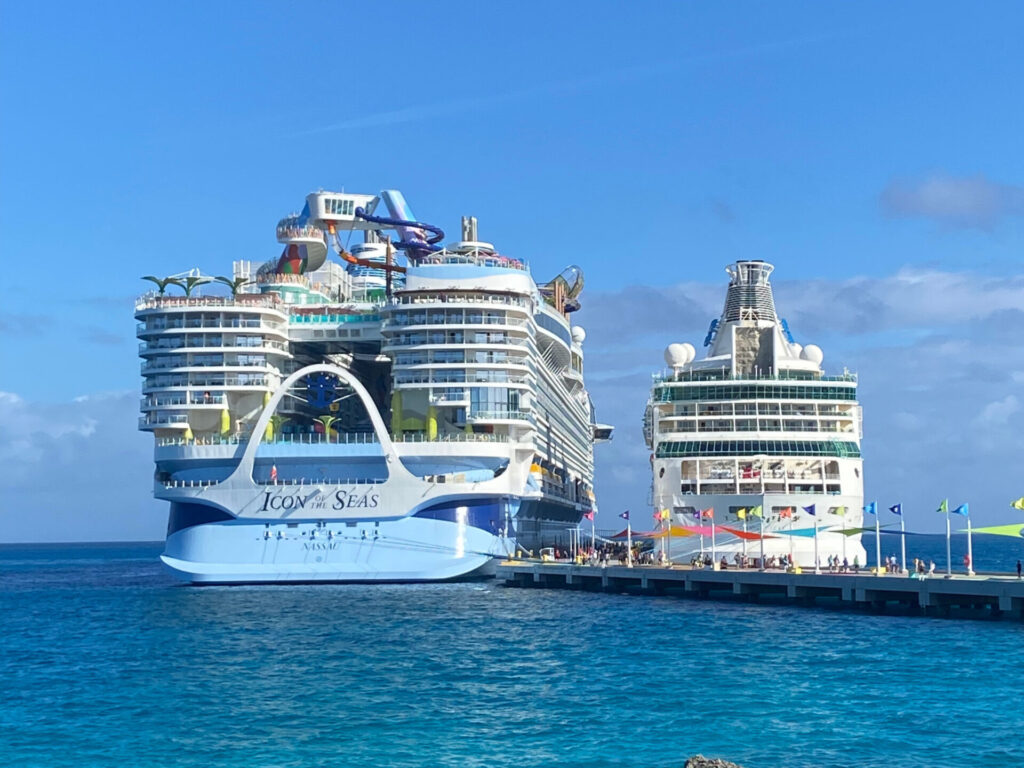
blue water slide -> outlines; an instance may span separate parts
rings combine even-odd
[[[395,246],[420,256],[441,250],[440,242],[444,239],[444,232],[438,227],[415,220],[401,192],[394,190],[383,190],[380,195],[391,216],[385,217],[373,215],[361,207],[355,209],[355,216],[366,221],[395,228],[401,239]]]

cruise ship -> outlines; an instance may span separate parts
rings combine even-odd
[[[594,512],[593,445],[611,438],[611,428],[597,423],[583,379],[583,328],[570,324],[584,281],[576,266],[538,286],[524,261],[501,255],[492,244],[478,240],[476,218],[463,218],[460,241],[443,246],[444,231],[416,220],[400,191],[387,190],[375,195],[320,191],[309,195],[301,212],[280,220],[275,231],[283,253],[265,264],[236,260],[231,276],[206,276],[195,270],[170,277],[146,276],[156,287],[135,304],[143,376],[140,428],[155,435],[155,497],[170,503],[164,563],[185,582],[204,584],[339,581],[430,581],[486,575],[496,559],[518,547],[531,550],[568,541],[583,516]]]
[[[700,360],[692,343],[672,343],[665,351],[666,372],[655,376],[644,420],[645,441],[650,449],[653,478],[651,503],[656,511],[668,510],[672,525],[686,528],[687,535],[672,537],[671,556],[677,560],[710,553],[712,525],[718,557],[725,556],[730,564],[741,551],[752,558],[766,557],[791,555],[798,565],[814,567],[816,527],[818,561],[824,566],[831,556],[867,564],[860,536],[842,533],[862,526],[863,488],[861,450],[862,414],[857,399],[857,380],[854,374],[825,375],[822,350],[817,345],[797,343],[776,311],[770,277],[775,267],[761,260],[740,261],[727,268],[730,280],[721,317],[712,321],[703,343],[706,353]]]

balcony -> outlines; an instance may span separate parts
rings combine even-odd
[[[139,418],[139,429],[146,430],[158,428],[188,428],[189,423],[187,414],[171,414],[161,413],[148,415]]]
[[[467,414],[467,420],[472,422],[489,421],[519,421],[530,422],[530,416],[528,412],[517,410],[495,410],[489,411],[481,410],[479,411],[473,411]]]

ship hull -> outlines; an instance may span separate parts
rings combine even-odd
[[[492,576],[495,562],[510,551],[511,544],[503,537],[463,522],[411,517],[393,521],[344,523],[288,522],[264,523],[236,520],[199,524],[168,534],[162,560],[176,578],[191,584],[232,584],[342,582],[426,582]]]

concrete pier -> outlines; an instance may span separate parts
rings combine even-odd
[[[584,590],[644,594],[675,594],[696,598],[828,607],[879,612],[896,612],[909,614],[1021,620],[1024,616],[1024,582],[1011,575],[944,576],[940,574],[918,579],[892,574],[794,573],[745,569],[713,570],[680,566],[668,567],[646,566],[628,567],[620,565],[594,566],[521,560],[510,560],[497,565],[497,578],[508,586]]]

